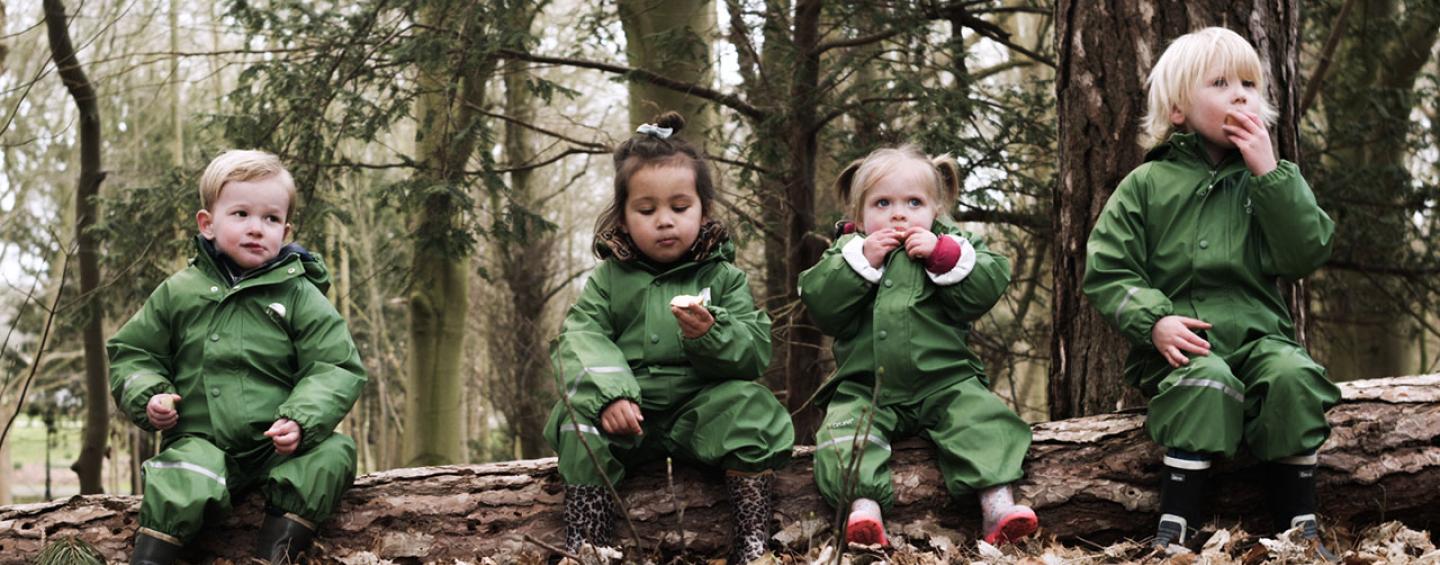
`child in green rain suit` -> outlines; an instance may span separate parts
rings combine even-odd
[[[258,486],[268,506],[257,540],[256,555],[272,562],[294,562],[313,539],[315,527],[332,513],[356,472],[354,440],[333,430],[361,393],[366,375],[345,323],[324,295],[330,278],[322,262],[294,243],[285,245],[295,193],[293,179],[274,155],[257,151],[227,151],[211,162],[201,178],[198,251],[188,267],[165,280],[108,343],[112,393],[120,411],[146,431],[162,430],[162,452],[143,464],[145,486],[131,563],[171,563],[203,527],[230,509],[233,493]]]
[[[1321,266],[1329,255],[1334,227],[1293,162],[1277,161],[1266,127],[1277,115],[1265,97],[1264,75],[1257,52],[1240,35],[1222,28],[1208,28],[1177,38],[1158,60],[1149,77],[1149,108],[1143,122],[1147,161],[1129,174],[1110,197],[1089,238],[1083,292],[1133,345],[1126,367],[1127,378],[1151,397],[1146,429],[1165,449],[1160,519],[1154,544],[1158,549],[1183,541],[1202,519],[1205,479],[1213,456],[1233,457],[1243,443],[1267,468],[1271,509],[1278,529],[1300,527],[1322,556],[1329,556],[1318,539],[1315,493],[1316,452],[1330,434],[1324,412],[1338,401],[1339,391],[1295,339],[1293,325],[1277,279],[1299,279]]]
[[[746,275],[733,264],[734,248],[721,224],[712,218],[715,194],[706,163],[694,147],[675,136],[685,122],[672,111],[643,126],[615,150],[615,199],[597,221],[595,247],[601,260],[569,312],[551,350],[565,398],[554,406],[545,435],[559,455],[559,472],[565,484],[565,548],[574,553],[585,544],[608,545],[616,506],[604,484],[618,484],[632,466],[670,454],[707,467],[723,469],[735,517],[731,563],[748,563],[764,554],[771,514],[772,473],[789,459],[794,433],[789,416],[766,386],[753,382],[769,364],[771,323],[765,313],[755,308]]]
[[[878,150],[847,168],[836,181],[841,201],[849,204],[859,232],[841,236],[816,265],[799,276],[800,295],[817,327],[834,338],[837,373],[823,385],[819,399],[826,404],[826,414],[816,437],[814,477],[823,496],[833,506],[851,508],[845,534],[849,542],[888,545],[880,512],[894,502],[889,468],[890,442],[900,436],[918,434],[933,440],[946,487],[954,497],[977,492],[982,509],[983,539],[993,544],[1028,536],[1039,526],[1033,510],[1013,502],[1009,484],[1022,476],[1021,464],[1031,440],[1030,427],[988,389],[981,361],[965,343],[972,323],[998,302],[1010,280],[1010,265],[1004,257],[988,250],[979,236],[957,230],[944,218],[958,194],[958,168],[950,157],[931,159],[910,145]]]

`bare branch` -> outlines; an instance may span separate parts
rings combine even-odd
[[[537,63],[558,65],[592,69],[624,76],[629,79],[644,82],[721,104],[755,120],[765,120],[769,113],[746,102],[735,95],[720,92],[710,88],[669,78],[652,71],[637,69],[606,63],[573,58],[553,57],[530,54],[508,49],[503,49],[498,52],[501,56]]]
[[[1332,57],[1344,30],[1345,23],[1354,4],[1355,0],[1347,0],[1338,14],[1321,52],[1318,61],[1301,99],[1299,113],[1303,116],[1312,105],[1332,61]]]
[[[876,43],[904,33],[907,29],[897,28],[876,33],[871,35],[858,37],[842,40],[823,42],[817,45],[813,51],[813,55],[819,55],[833,49],[855,47]]]

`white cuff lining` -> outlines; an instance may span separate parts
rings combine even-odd
[[[867,281],[873,284],[878,283],[883,275],[883,267],[877,269],[871,266],[869,262],[865,257],[863,251],[863,246],[865,238],[856,236],[842,248],[842,255],[854,271]]]

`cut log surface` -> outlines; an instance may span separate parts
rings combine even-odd
[[[354,563],[388,560],[399,562],[512,561],[525,553],[544,554],[548,551],[526,537],[560,546],[562,490],[553,458],[488,464],[398,469],[359,477],[334,518],[323,525],[316,553],[324,561]],[[1397,519],[1416,529],[1432,529],[1440,520],[1440,380],[1440,374],[1342,383],[1343,402],[1328,414],[1334,433],[1320,453],[1321,512],[1325,522],[1361,525]],[[1036,508],[1043,530],[1064,540],[1083,539],[1094,542],[1149,535],[1156,517],[1161,451],[1145,434],[1141,414],[1114,414],[1038,424],[1017,497]],[[699,556],[720,556],[728,544],[730,511],[720,478],[678,465],[670,478],[662,463],[636,472],[620,489],[646,551],[660,545],[667,554],[683,550]],[[110,561],[126,561],[137,520],[139,496],[93,495],[52,502],[0,507],[0,563],[29,563],[50,536],[76,535],[96,545]],[[951,501],[944,489],[929,443],[909,439],[894,445],[892,466],[898,502],[885,518],[893,535],[915,528],[942,528],[973,537],[979,516],[973,496]],[[800,548],[823,540],[834,517],[813,486],[811,448],[798,448],[792,461],[777,477],[777,540]],[[1242,522],[1248,531],[1267,532],[1269,519],[1254,460],[1244,457],[1217,465],[1212,485],[1212,509],[1223,524]],[[206,531],[189,551],[189,561],[247,559],[262,514],[260,496],[251,494],[220,524]],[[616,520],[617,537],[628,544],[631,534],[625,520]]]

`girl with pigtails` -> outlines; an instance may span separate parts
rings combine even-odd
[[[755,306],[746,275],[734,265],[735,246],[714,214],[716,193],[707,164],[695,147],[676,136],[685,124],[679,113],[669,112],[642,126],[615,150],[614,199],[597,220],[593,248],[600,259],[551,348],[564,399],[556,404],[546,428],[546,438],[558,453],[558,470],[565,484],[565,548],[574,554],[584,545],[609,546],[617,505],[609,490],[637,465],[669,456],[723,472],[734,513],[731,563],[747,563],[764,555],[769,530],[774,472],[789,460],[794,433],[789,416],[769,389],[755,381],[767,367],[771,353],[769,317]]]
[[[958,230],[947,217],[959,191],[959,168],[949,156],[930,158],[912,144],[874,151],[844,170],[835,185],[853,220],[816,265],[799,276],[800,296],[817,326],[833,338],[837,371],[816,396],[827,412],[817,434],[814,473],[818,488],[831,506],[850,509],[844,537],[851,543],[888,545],[881,513],[893,503],[894,493],[888,466],[891,441],[915,434],[933,440],[945,485],[953,497],[977,493],[982,511],[982,538],[993,545],[1028,536],[1039,527],[1031,508],[1014,503],[1009,485],[1022,476],[1021,464],[1031,440],[1030,427],[989,390],[980,359],[966,343],[972,323],[1000,300],[1011,277],[1008,259],[987,249],[980,236]]]

